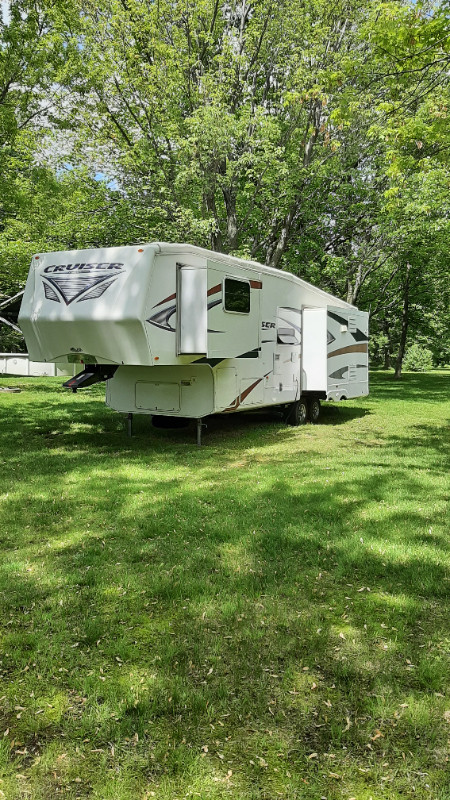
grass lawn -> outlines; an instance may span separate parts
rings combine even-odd
[[[172,431],[153,430],[148,417],[136,418],[134,439],[126,438],[123,418],[105,407],[101,386],[73,395],[63,392],[60,379],[2,379],[2,385],[21,385],[21,394],[0,394],[0,637],[0,799],[94,798],[98,800],[267,799],[441,800],[450,797],[448,740],[450,712],[445,696],[449,681],[448,552],[446,426],[450,403],[450,370],[407,376],[399,383],[385,373],[373,374],[370,397],[323,409],[321,425],[292,429],[269,415],[213,419],[200,450],[195,445],[195,429]]]

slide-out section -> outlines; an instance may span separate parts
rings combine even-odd
[[[263,285],[260,274],[233,266],[233,270],[227,273],[226,269],[212,261],[208,261],[207,305],[208,309],[207,352],[208,358],[230,358],[257,355],[260,345],[260,298]]]
[[[187,265],[179,265],[177,274],[179,306],[178,349],[178,354],[206,354],[207,350],[207,273],[206,268],[200,268]]]
[[[328,364],[328,398],[333,399],[343,399],[368,395],[368,314],[355,308],[347,309],[329,306],[327,310]]]

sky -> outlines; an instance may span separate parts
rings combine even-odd
[[[9,0],[1,0],[1,14],[3,22],[8,23],[9,21]]]

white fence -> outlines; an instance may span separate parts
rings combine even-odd
[[[0,353],[0,375],[23,376],[37,377],[42,376],[72,376],[77,374],[83,368],[80,364],[35,362],[30,360],[27,354],[13,353]]]

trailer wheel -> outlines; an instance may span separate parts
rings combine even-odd
[[[319,399],[311,399],[308,404],[308,409],[309,413],[308,415],[310,420],[312,424],[317,423],[320,416],[320,408],[321,408]]]
[[[289,425],[293,426],[297,426],[305,424],[308,418],[308,407],[306,401],[301,399],[293,403],[290,407],[286,416],[286,421]]]

